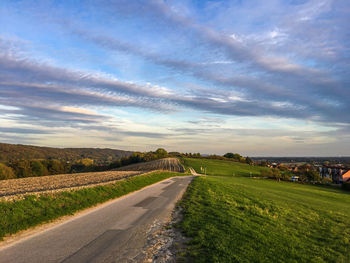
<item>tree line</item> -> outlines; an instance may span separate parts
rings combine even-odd
[[[253,166],[254,162],[250,157],[244,157],[237,153],[234,153],[230,152],[220,156],[222,155],[216,155],[216,154],[205,156],[203,156],[199,153],[190,154],[192,153],[186,154],[183,155],[187,157],[197,158],[214,159],[231,161],[245,163]]]
[[[126,156],[114,161],[108,161],[101,163],[89,158],[83,158],[72,161],[53,159],[13,160],[4,163],[0,163],[0,180],[17,178],[34,177],[69,173],[90,172],[105,171],[136,163],[150,161],[167,157],[169,156],[166,150],[160,148],[153,152],[135,152],[128,156]]]
[[[86,158],[93,159],[97,163],[111,162],[132,154],[132,151],[126,151],[114,149],[86,148],[61,148],[45,147],[26,145],[18,145],[12,144],[0,143],[0,162],[4,162],[3,163],[15,160],[43,160],[52,159],[70,161]]]

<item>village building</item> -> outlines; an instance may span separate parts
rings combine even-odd
[[[344,174],[342,175],[343,179],[343,183],[346,182],[350,182],[350,170],[348,171]]]

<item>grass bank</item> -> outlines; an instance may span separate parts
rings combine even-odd
[[[259,176],[261,171],[269,169],[265,167],[253,166],[246,164],[237,162],[221,160],[210,159],[190,158],[184,158],[183,161],[185,166],[194,168],[197,173],[205,173],[200,169],[206,167],[207,175],[212,175],[233,176]]]
[[[18,200],[13,202],[0,202],[0,241],[6,235],[15,233],[43,223],[51,221],[62,216],[73,214],[78,211],[104,202],[108,200],[122,196],[126,194],[140,189],[146,186],[171,177],[180,175],[179,173],[163,172],[155,172],[149,174],[137,176],[116,182],[112,184],[77,190],[38,196],[31,195],[22,200]]]
[[[188,247],[188,256],[192,258],[190,262],[350,262],[350,194],[336,189],[268,180],[239,177],[215,177],[197,177],[189,187],[182,204],[184,208],[184,218],[180,225],[186,235],[193,238]]]

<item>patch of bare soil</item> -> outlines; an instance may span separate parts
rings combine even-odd
[[[173,211],[170,222],[165,225],[155,232],[148,238],[147,243],[145,247],[145,257],[142,262],[164,263],[185,262],[190,262],[184,257],[186,245],[190,238],[186,238],[176,226],[182,219],[182,207],[178,207]]]

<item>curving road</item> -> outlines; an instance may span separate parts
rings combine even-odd
[[[145,255],[143,250],[146,248],[147,238],[167,222],[176,203],[180,198],[193,178],[191,175],[171,178],[147,187],[141,190],[100,206],[82,215],[74,217],[67,221],[29,237],[6,246],[0,247],[0,263],[22,263],[57,262],[142,262]]]

